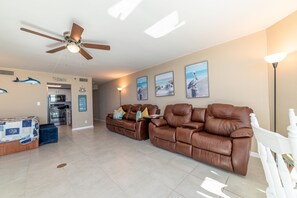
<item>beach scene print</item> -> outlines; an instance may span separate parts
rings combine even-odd
[[[137,78],[137,100],[147,100],[148,98],[148,77],[146,76],[141,77]]]
[[[187,98],[209,97],[209,93],[208,76],[208,65],[207,60],[203,62],[197,63],[187,66],[186,67],[185,73],[186,77],[186,94]]]
[[[174,94],[174,83],[173,72],[168,72],[166,73],[160,74],[155,76],[155,88],[156,96],[173,96]]]

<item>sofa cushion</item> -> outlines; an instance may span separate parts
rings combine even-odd
[[[174,105],[167,105],[165,109],[164,116],[164,117],[168,123],[169,126],[174,127],[179,127],[183,125],[181,124],[187,123],[191,121],[192,105],[188,104],[176,104]]]
[[[131,106],[130,111],[135,112],[142,110],[141,109],[141,104],[135,104]]]
[[[251,128],[243,128],[239,129],[231,133],[230,137],[235,138],[240,138],[251,137],[253,136],[253,132]]]
[[[177,127],[176,130],[176,139],[181,142],[185,142],[186,143],[191,144],[192,134],[197,130],[195,129],[185,128],[181,127]]]
[[[194,108],[192,112],[192,116],[191,121],[194,122],[203,122],[204,124],[205,120],[205,115],[206,109],[204,108]]]
[[[201,131],[204,127],[204,123],[198,122],[190,122],[189,123],[185,123],[181,126],[183,127],[188,128],[198,129],[196,130]]]
[[[126,120],[121,122],[121,127],[131,130],[135,130],[136,122],[134,121]]]
[[[214,152],[216,153],[225,155],[230,156],[232,152],[232,138],[216,135],[210,134],[206,132],[197,132],[192,135],[192,145],[195,147],[208,151]]]
[[[161,118],[162,119],[151,119],[151,122],[158,127],[167,125],[167,121],[166,120]]]
[[[167,126],[163,126],[155,128],[154,131],[154,136],[161,139],[173,142],[176,142],[175,135],[176,129],[168,126],[167,124]]]
[[[210,133],[226,136],[230,136],[231,133],[236,130],[242,128],[249,128],[251,127],[249,114],[252,113],[252,109],[251,109],[247,107],[236,107],[232,105],[224,104],[211,104],[213,105],[208,105],[208,107],[206,111],[206,115],[205,130]]]
[[[129,120],[136,121],[136,112],[134,112],[130,111],[128,114],[127,119]]]
[[[125,111],[126,112],[124,116],[123,115],[123,119],[127,119],[128,115],[128,111],[129,112],[132,105],[128,104],[123,105],[121,106],[124,112]]]

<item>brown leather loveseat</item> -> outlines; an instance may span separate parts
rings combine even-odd
[[[163,119],[152,119],[152,121],[149,125],[149,135],[151,143],[159,147],[191,157],[194,159],[219,167],[223,169],[243,175],[246,175],[252,138],[253,134],[250,124],[250,120],[249,115],[252,111],[252,109],[245,107],[236,107],[232,105],[224,104],[211,104],[206,108],[194,108],[189,104],[166,105]]]
[[[148,139],[148,120],[144,119],[143,118],[137,121],[136,120],[136,115],[137,111],[141,111],[142,113],[147,107],[148,113],[149,115],[161,113],[157,105],[146,104],[140,105],[142,104],[138,104],[130,105],[132,104],[127,104],[121,106],[124,111],[126,112],[122,119],[123,120],[114,120],[113,118],[113,114],[108,114],[106,118],[106,127],[111,131],[119,133],[137,140],[143,140]]]

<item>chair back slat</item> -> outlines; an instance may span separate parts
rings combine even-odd
[[[290,124],[287,129],[288,129],[288,139],[289,139],[292,151],[292,155],[294,160],[294,167],[297,168],[297,125],[296,127],[297,121],[297,116],[295,114],[294,109],[289,109],[289,116]]]
[[[295,185],[293,183],[291,179],[287,179],[290,178],[290,174],[286,164],[285,163],[283,158],[281,154],[277,154],[278,170],[284,189],[285,192],[287,197],[294,197],[294,193],[293,189]]]
[[[261,128],[254,113],[250,114],[251,119],[251,123],[258,145],[258,150],[259,154],[264,170],[265,175],[268,185],[266,192],[267,197],[289,198],[293,197],[297,197],[296,191],[294,188],[296,183],[292,180],[290,172],[282,156],[284,154],[293,154],[292,144],[297,145],[297,127],[296,125],[297,121],[297,117],[291,118],[290,116],[290,126],[288,127],[289,133],[296,135],[296,139],[290,139],[283,136],[277,133]],[[272,153],[276,153],[277,161],[275,158]],[[294,121],[294,127],[292,126],[291,121]]]

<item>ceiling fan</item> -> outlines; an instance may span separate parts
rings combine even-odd
[[[47,51],[45,52],[50,53],[54,53],[63,50],[67,48],[70,52],[74,53],[78,52],[88,60],[92,59],[93,57],[82,47],[89,48],[90,48],[102,50],[110,50],[110,46],[108,45],[97,44],[87,43],[82,42],[82,40],[81,36],[84,30],[82,27],[74,23],[73,23],[72,27],[71,32],[68,31],[64,32],[63,37],[64,35],[64,40],[50,36],[31,30],[24,28],[20,28],[20,30],[40,36],[48,38],[54,40],[58,41],[64,44],[63,46]]]

